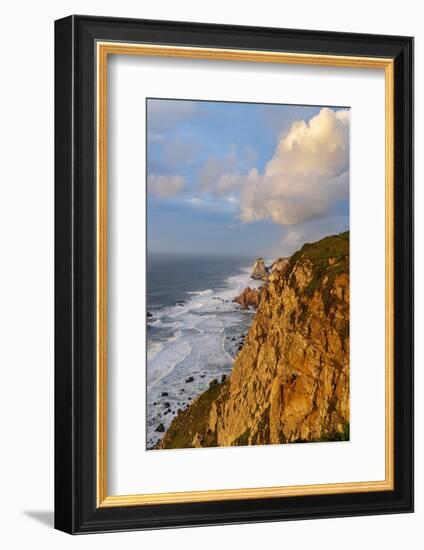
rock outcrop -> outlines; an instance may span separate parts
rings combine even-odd
[[[248,335],[235,361],[231,375],[221,383],[212,386],[176,417],[158,445],[163,448],[199,447],[343,440],[349,439],[349,232],[330,237],[313,244],[307,244],[290,258],[282,270],[274,270],[268,284],[262,289],[260,303]]]
[[[257,280],[266,280],[268,275],[268,271],[262,258],[258,258],[255,262],[252,269],[251,278]]]
[[[261,289],[251,289],[250,287],[246,287],[241,294],[233,299],[233,302],[240,304],[242,309],[248,309],[250,305],[255,308],[259,307],[260,299],[260,295]]]
[[[283,272],[286,267],[288,266],[290,258],[277,258],[272,264],[270,269],[271,275]]]

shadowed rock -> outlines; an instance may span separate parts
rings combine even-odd
[[[251,277],[252,279],[259,280],[266,280],[268,275],[268,270],[265,265],[264,261],[262,258],[258,258],[255,262],[253,266]]]
[[[260,301],[260,297],[261,289],[251,289],[250,287],[246,287],[241,294],[233,299],[233,302],[240,304],[242,309],[248,309],[249,306],[256,308],[259,306]]]

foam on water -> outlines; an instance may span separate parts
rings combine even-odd
[[[148,389],[153,387],[173,370],[176,365],[185,359],[191,352],[191,348],[187,341],[183,341],[179,336],[171,346],[168,341],[157,354],[149,361],[149,365],[147,373],[147,385]]]
[[[152,341],[153,340],[148,340],[147,345],[147,360],[149,361],[153,360],[156,355],[162,350],[163,346],[164,345],[160,342]]]

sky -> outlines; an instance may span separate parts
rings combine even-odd
[[[273,258],[290,255],[306,242],[313,242],[325,236],[345,231],[349,226],[349,109],[330,107],[156,99],[147,99],[147,209],[148,253],[232,255]]]

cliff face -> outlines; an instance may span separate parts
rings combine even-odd
[[[256,309],[259,305],[260,301],[260,297],[261,289],[252,289],[249,287],[245,288],[241,294],[233,299],[233,302],[237,303],[241,305],[242,309],[248,309],[250,305]]]
[[[266,285],[262,289],[260,303],[250,330],[243,347],[236,358],[232,372],[227,380],[210,388],[176,417],[158,447],[163,448],[286,443],[299,441],[322,441],[348,439],[349,435],[349,233],[328,237],[317,243],[306,245],[289,259],[281,270],[273,270]]]
[[[255,262],[253,266],[251,277],[252,279],[259,280],[266,280],[268,273],[268,271],[262,258],[258,258]]]
[[[271,274],[276,272],[277,271],[279,272],[284,270],[288,264],[290,258],[279,258],[273,262],[271,266]]]

